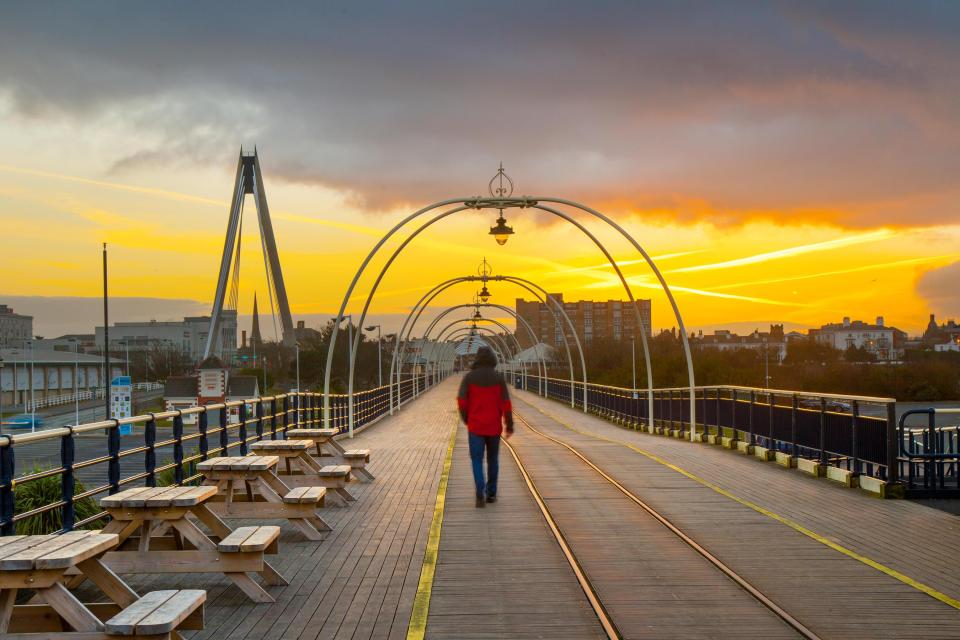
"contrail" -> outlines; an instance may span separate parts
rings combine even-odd
[[[895,236],[896,232],[889,229],[881,229],[876,231],[838,239],[797,246],[775,251],[763,253],[727,261],[716,263],[683,267],[667,271],[663,273],[682,273],[725,269],[760,263],[815,252],[837,249],[859,244],[884,240]]]

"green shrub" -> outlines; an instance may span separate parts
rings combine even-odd
[[[156,486],[170,486],[175,484],[175,467],[171,467],[156,474]],[[197,460],[193,460],[183,465],[183,478],[189,478],[197,473],[196,466]],[[195,449],[190,452],[184,454],[184,459],[199,455],[198,449]],[[156,466],[158,467],[174,463],[173,459],[166,459]],[[195,485],[199,483],[199,479],[184,484],[191,485]]]
[[[15,514],[25,513],[49,504],[53,504],[61,501],[61,474],[57,474],[29,481],[17,485],[15,491]],[[63,528],[62,509],[58,507],[29,517],[16,523],[16,533],[22,535],[37,535],[53,533]],[[102,511],[93,498],[87,497],[74,502],[75,522],[79,522]],[[99,529],[105,524],[101,519],[83,526],[87,529]],[[30,469],[29,474],[39,473],[52,468],[39,465],[35,465]],[[86,490],[83,484],[74,480],[74,496]]]

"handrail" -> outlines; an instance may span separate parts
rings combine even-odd
[[[817,460],[821,463],[844,466],[855,474],[874,476],[892,482],[898,481],[899,473],[895,399],[889,398],[726,385],[702,385],[693,388],[693,398],[689,387],[658,388],[653,390],[654,401],[650,405],[641,396],[640,389],[589,383],[586,410],[628,427],[679,436],[687,433],[694,440],[720,442],[722,438],[746,442],[749,447],[759,446],[793,458],[804,457]],[[566,402],[569,380],[528,376],[528,388],[546,386],[546,397]],[[696,403],[696,424],[690,425],[687,402]],[[880,411],[860,412],[863,405],[880,405]]]
[[[263,439],[282,439],[289,429],[321,424],[322,393],[301,391],[160,412],[21,434],[0,433],[0,535],[14,535],[18,521],[57,510],[61,511],[63,532],[95,522],[107,515],[103,511],[76,521],[76,503],[104,493],[114,493],[137,483],[156,487],[157,475],[173,469],[173,485],[196,481],[201,476],[191,471],[195,462],[219,455],[230,455],[233,449],[246,456],[248,444]],[[21,513],[15,513],[15,492],[32,482],[40,481],[61,475],[60,498]],[[389,385],[353,393],[357,426],[365,425],[389,413]],[[16,478],[16,465],[25,454],[29,463],[31,445],[56,439],[60,441],[60,466],[28,472]],[[447,373],[437,375],[415,376],[403,380],[399,386],[401,405],[414,399],[413,387],[427,388],[444,379]],[[75,448],[78,436],[101,431],[107,432],[99,453],[87,450],[85,459],[75,459]],[[331,394],[330,399],[335,416],[332,424],[342,432],[347,425],[346,394]],[[120,426],[143,425],[143,436],[120,436]],[[93,486],[74,491],[77,473],[83,473]],[[172,422],[172,431],[158,439],[158,422]],[[184,433],[184,418],[196,424],[196,432]],[[44,460],[49,449],[47,445],[32,460]],[[144,460],[138,471],[131,468],[130,459]],[[172,460],[156,461],[172,450]],[[106,472],[95,473],[97,465],[105,465]],[[183,450],[187,443],[192,447],[191,453]],[[124,449],[120,444],[136,439]]]

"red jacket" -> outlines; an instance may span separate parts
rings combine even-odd
[[[500,436],[504,422],[511,430],[513,425],[511,402],[506,383],[501,375],[493,367],[480,367],[469,372],[462,379],[457,399],[460,416],[472,434],[487,436]]]

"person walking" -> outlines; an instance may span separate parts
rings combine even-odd
[[[512,407],[506,383],[502,375],[496,371],[497,361],[492,349],[484,346],[477,350],[472,368],[463,378],[459,390],[457,400],[460,416],[468,429],[469,449],[476,488],[476,507],[480,508],[496,501],[499,464],[499,449],[501,433],[504,425],[508,439],[513,432]],[[487,473],[485,482],[483,466],[484,452],[487,460]]]

